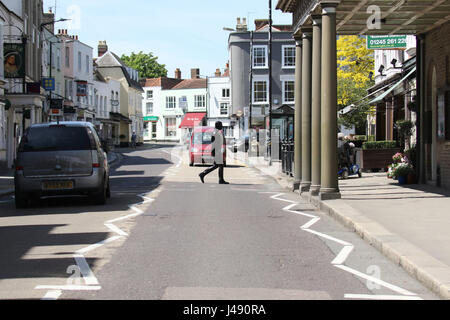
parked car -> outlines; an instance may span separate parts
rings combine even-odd
[[[197,163],[214,163],[214,158],[212,155],[212,138],[214,133],[215,127],[196,127],[193,132],[191,136],[190,146],[189,150],[190,166],[193,166]],[[225,138],[224,143],[222,148],[223,154],[223,162],[226,167],[226,151]]]
[[[239,151],[247,152],[249,148],[249,136],[247,135],[245,135],[237,139],[235,139],[231,147],[232,151],[235,153],[237,153],[239,149]]]
[[[109,176],[110,171],[107,159],[106,147],[102,147],[94,126],[90,123],[82,122],[60,122],[62,123],[35,124],[27,129],[22,139],[18,149],[14,179],[15,183],[15,200],[17,209],[27,206],[29,199],[39,200],[42,196],[75,195],[86,195],[99,205],[106,203],[106,199],[110,197]]]

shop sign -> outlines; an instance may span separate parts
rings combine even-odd
[[[382,36],[376,35],[371,36],[367,36],[367,48],[372,50],[387,49],[406,49],[407,45],[407,35],[386,35]]]
[[[159,119],[159,117],[155,116],[147,116],[143,118],[143,121],[146,122],[157,122]]]
[[[24,78],[25,74],[25,55],[24,44],[14,43],[4,43],[4,78]]]

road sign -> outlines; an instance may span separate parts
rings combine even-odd
[[[406,49],[407,45],[407,35],[388,35],[386,36],[367,36],[367,48],[372,50],[393,49]]]
[[[42,84],[43,88],[47,91],[54,91],[55,89],[55,78],[43,78],[42,80]]]

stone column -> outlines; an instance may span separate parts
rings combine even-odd
[[[302,108],[301,106],[302,114],[302,177],[300,189],[300,193],[309,192],[311,184],[311,85],[312,63],[312,28],[302,28],[303,51],[302,62]]]
[[[321,200],[338,199],[342,197],[339,191],[338,178],[337,133],[337,64],[336,41],[336,4],[332,4],[322,3],[322,50],[321,103],[321,124],[322,129],[321,134],[321,186],[319,195]]]
[[[386,103],[386,140],[393,140],[393,128],[394,122],[393,124],[394,118],[394,97],[390,98],[387,98]]]
[[[293,35],[296,42],[295,75],[295,96],[294,131],[294,179],[293,190],[299,190],[302,176],[301,156],[302,152],[302,115],[301,111],[302,89],[302,39],[301,35]]]
[[[321,16],[313,16],[313,30],[312,37],[313,41],[312,56],[312,98],[311,123],[312,127],[311,134],[312,145],[311,146],[311,161],[312,159],[311,168],[311,187],[310,191],[312,196],[318,196],[320,191],[321,179],[321,49],[322,45],[321,40]]]

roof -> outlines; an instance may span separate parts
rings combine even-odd
[[[207,80],[205,79],[187,79],[182,81],[171,89],[196,89],[207,88]]]
[[[178,84],[184,80],[180,79],[163,77],[158,77],[160,78],[149,78],[145,80],[145,83],[144,87],[160,87],[165,90],[170,89],[171,89]]]

